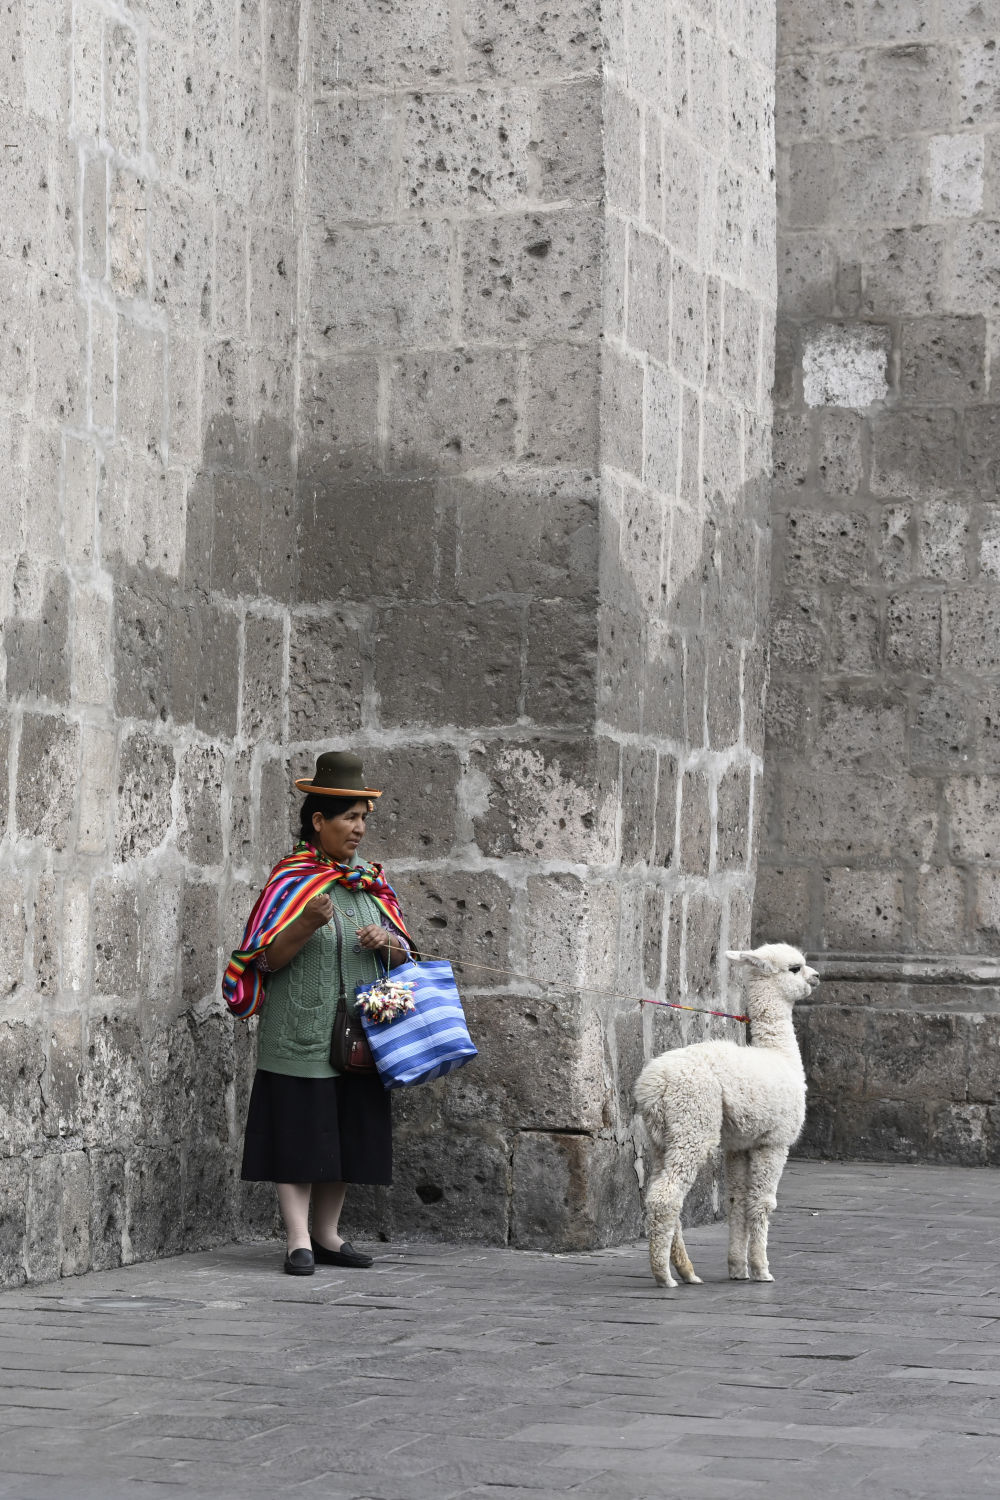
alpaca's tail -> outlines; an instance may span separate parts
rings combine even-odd
[[[644,1067],[634,1086],[633,1097],[651,1143],[661,1151],[666,1145],[665,1119],[662,1108],[665,1082],[659,1058],[655,1058]]]

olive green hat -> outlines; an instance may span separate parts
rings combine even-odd
[[[348,751],[327,751],[317,758],[315,773],[312,779],[304,778],[295,780],[295,787],[302,792],[321,795],[376,798],[382,795],[381,791],[365,786],[361,758]]]

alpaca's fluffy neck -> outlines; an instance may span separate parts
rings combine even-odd
[[[754,1048],[767,1048],[781,1053],[791,1061],[801,1070],[801,1058],[793,1023],[791,1009],[780,1000],[770,998],[766,993],[751,993],[748,1009],[751,1020],[751,1040]]]

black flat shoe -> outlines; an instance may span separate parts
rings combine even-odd
[[[323,1246],[313,1238],[311,1242],[314,1260],[319,1264],[358,1268],[370,1268],[373,1264],[373,1257],[357,1250],[348,1242],[344,1242],[339,1250],[334,1251]]]
[[[304,1276],[314,1274],[315,1266],[315,1260],[312,1250],[305,1248],[298,1248],[286,1254],[284,1265],[284,1272],[291,1275]]]

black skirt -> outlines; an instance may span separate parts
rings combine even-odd
[[[332,1181],[360,1184],[389,1185],[392,1179],[392,1148],[390,1098],[377,1076],[346,1075],[330,1078],[304,1078],[258,1070],[254,1079],[248,1111],[241,1176],[243,1180],[283,1183],[309,1183]]]

